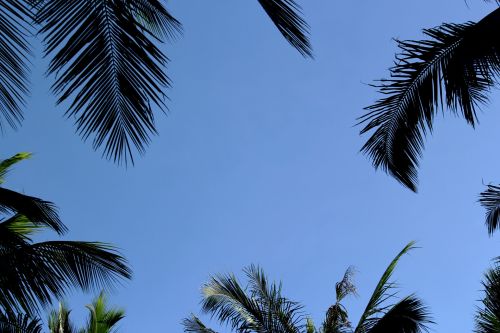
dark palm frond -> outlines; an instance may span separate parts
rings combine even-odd
[[[34,197],[29,196],[7,189],[0,187],[0,212],[7,213],[12,213],[25,216],[33,223],[36,224],[49,227],[60,234],[64,233],[67,229],[64,224],[60,220],[55,206],[53,203]]]
[[[416,333],[426,331],[428,331],[427,324],[432,323],[430,318],[428,309],[423,305],[422,301],[414,296],[408,296],[403,299],[390,308],[381,318],[374,319],[372,327],[366,332],[369,333],[385,333],[389,332],[394,333]]]
[[[497,261],[495,267],[487,271],[484,277],[483,284],[485,294],[482,301],[483,307],[477,309],[477,313],[475,317],[475,333],[494,333],[500,331],[500,268]]]
[[[390,282],[389,281],[401,257],[411,250],[415,248],[415,242],[412,241],[406,245],[403,249],[391,262],[384,272],[375,289],[365,309],[360,318],[358,325],[356,326],[355,333],[363,333],[368,332],[368,328],[373,325],[372,319],[378,314],[383,313],[387,308],[384,303],[395,294],[390,291],[395,287],[394,283]]]
[[[59,307],[57,311],[56,310],[52,310],[49,315],[48,321],[48,325],[50,333],[75,333],[77,332],[71,321],[69,317],[71,311],[63,303],[59,303]]]
[[[301,16],[301,7],[293,0],[259,0],[260,4],[278,29],[287,41],[305,57],[313,57],[311,45],[307,35],[309,34],[309,27],[305,20]]]
[[[500,7],[477,23],[453,24],[444,24],[436,28],[422,31],[430,39],[419,41],[397,41],[401,52],[396,58],[396,64],[391,70],[391,78],[380,82],[378,86],[381,94],[386,96],[365,109],[369,112],[360,118],[360,122],[365,124],[361,134],[374,130],[362,149],[371,159],[375,168],[381,168],[411,190],[417,191],[417,170],[422,153],[426,134],[432,132],[433,120],[438,108],[446,106],[455,114],[461,114],[469,124],[474,126],[476,122],[476,108],[487,100],[486,92],[495,84],[494,78],[500,71],[500,41],[495,34],[500,26]]]
[[[66,113],[68,117],[74,117],[77,131],[85,140],[92,137],[94,149],[103,148],[103,156],[117,162],[133,161],[134,150],[142,154],[152,134],[156,134],[153,110],[153,104],[163,110],[165,97],[163,89],[171,85],[164,69],[168,59],[151,40],[162,40],[161,32],[171,35],[179,26],[177,21],[164,9],[159,1],[131,0],[68,1],[64,0],[43,1],[36,15],[36,22],[40,24],[46,46],[45,53],[52,56],[48,72],[58,76],[52,90],[59,95],[58,104],[72,97],[72,101]]]
[[[182,322],[182,324],[184,328],[184,332],[189,333],[217,333],[217,332],[207,327],[203,323],[199,318],[192,314],[189,318],[185,318]]]
[[[0,332],[5,333],[42,333],[42,324],[39,318],[33,318],[25,314],[21,314],[7,313],[0,312]]]
[[[300,332],[301,323],[304,319],[302,311],[303,306],[282,296],[282,287],[281,283],[277,284],[273,282],[269,283],[263,270],[259,266],[251,265],[250,267],[243,269],[249,280],[251,298],[256,301],[260,305],[261,309],[267,319],[265,325],[269,327],[268,332],[296,333]]]
[[[104,287],[109,288],[122,278],[130,279],[131,273],[124,258],[110,245],[95,242],[57,241],[44,242],[32,244],[26,241],[14,247],[3,247],[0,252],[0,267],[2,267],[2,276],[0,276],[0,288],[3,292],[0,296],[0,308],[17,310],[19,308],[29,313],[37,312],[39,304],[43,306],[47,305],[55,298],[61,299],[67,291],[73,288],[80,288],[86,291]]]
[[[500,227],[500,186],[488,185],[486,190],[481,193],[479,201],[482,206],[486,209],[486,218],[485,223],[488,229],[488,234],[492,235],[494,231]]]
[[[4,128],[4,120],[10,127],[15,128],[19,125],[23,118],[22,109],[25,103],[25,98],[28,94],[29,74],[30,70],[29,65],[30,47],[28,39],[32,33],[31,23],[33,18],[29,1],[21,0],[2,0],[0,4],[0,47],[0,113],[2,117],[0,119],[0,131]]]

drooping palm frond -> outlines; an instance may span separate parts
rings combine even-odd
[[[486,209],[486,216],[485,223],[488,229],[488,234],[492,235],[494,231],[500,228],[500,186],[487,185],[487,189],[483,191],[480,195],[479,203]]]
[[[394,283],[389,281],[401,257],[414,248],[415,242],[409,242],[403,249],[391,262],[384,272],[375,289],[355,329],[354,333],[367,333],[374,323],[373,319],[378,318],[377,316],[383,313],[389,306],[383,304],[389,299],[394,296],[394,293],[390,291],[395,287]]]
[[[170,85],[169,80],[165,73],[165,66],[168,59],[159,49],[152,40],[161,41],[164,35],[172,36],[180,27],[178,21],[173,18],[158,0],[90,0],[78,1],[52,0],[44,2],[37,6],[36,22],[40,24],[46,46],[45,53],[52,56],[48,72],[58,76],[52,90],[59,95],[58,103],[71,99],[70,106],[66,113],[68,117],[75,117],[77,131],[85,140],[92,137],[94,149],[103,148],[103,155],[118,162],[132,161],[135,150],[142,153],[156,130],[154,123],[153,105],[163,110],[165,97],[163,90]]]
[[[305,20],[301,16],[301,7],[293,0],[259,0],[260,4],[278,29],[287,41],[305,57],[313,57],[311,44],[308,38],[309,27]]]
[[[366,124],[360,134],[374,131],[361,149],[371,158],[374,167],[383,169],[411,190],[417,191],[417,170],[422,153],[426,134],[432,131],[434,117],[439,107],[446,107],[456,114],[461,114],[469,124],[474,126],[476,122],[476,108],[487,100],[486,94],[495,82],[494,78],[500,71],[500,42],[496,34],[500,26],[500,7],[477,23],[453,24],[444,24],[436,28],[423,30],[430,39],[419,41],[397,41],[401,52],[396,58],[396,64],[391,70],[391,78],[380,82],[378,86],[381,94],[386,96],[365,109],[369,112],[360,118],[360,123]]]
[[[484,277],[483,284],[485,294],[482,303],[482,307],[478,308],[475,318],[475,333],[497,333],[500,329],[500,268],[497,262],[494,268],[487,271]]]
[[[48,321],[48,325],[50,333],[75,333],[77,332],[72,323],[69,317],[71,311],[66,307],[64,303],[60,302],[58,310],[52,310],[49,315]]]
[[[428,329],[427,324],[432,323],[427,308],[422,304],[421,300],[414,296],[408,296],[403,299],[394,305],[380,318],[373,319],[371,320],[373,324],[367,332],[368,333],[385,333],[389,332],[394,333],[417,333],[429,330]]]
[[[15,313],[7,314],[0,311],[0,332],[5,333],[42,333],[42,325],[41,321],[37,318],[33,318],[25,314],[13,314]]]
[[[56,208],[53,203],[34,197],[25,195],[5,188],[0,187],[0,213],[9,214],[13,214],[19,216],[25,216],[32,223],[42,226],[46,226],[61,234],[65,232],[66,228],[59,218]],[[0,161],[0,185],[5,181],[5,177],[11,166],[18,162],[26,159],[30,157],[31,153],[18,153],[10,158]]]
[[[252,266],[244,270],[249,279],[250,296],[245,292],[234,275],[216,275],[203,288],[203,294],[202,307],[204,312],[209,313],[218,319],[220,323],[228,324],[234,329],[239,331],[296,333],[300,330],[297,323],[301,320],[300,305],[285,298],[281,294],[281,287],[273,283],[269,284],[262,271],[258,267]]]
[[[29,75],[30,70],[29,65],[30,47],[28,39],[33,32],[31,27],[32,17],[31,8],[29,2],[24,0],[4,0],[0,2],[0,116],[0,131],[3,129],[5,121],[10,127],[15,128],[19,125],[23,118],[22,109],[25,103],[25,98],[28,93]]]
[[[199,318],[192,314],[189,318],[185,318],[182,322],[182,324],[184,328],[184,332],[189,333],[217,333],[217,332],[207,327],[203,323]]]
[[[7,221],[0,224],[0,267],[2,267],[2,273],[0,277],[0,309],[15,312],[21,310],[29,314],[38,312],[38,305],[46,306],[55,298],[61,299],[71,288],[80,288],[84,290],[95,290],[102,287],[111,288],[119,279],[131,277],[131,273],[124,258],[111,246],[107,244],[94,242],[56,241],[33,243],[29,237],[28,227],[25,223],[22,229],[12,228],[12,222]]]

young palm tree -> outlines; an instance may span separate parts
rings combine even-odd
[[[64,304],[60,303],[58,311],[51,311],[49,318],[49,327],[50,333],[110,333],[116,331],[116,327],[119,321],[124,318],[125,314],[124,310],[117,308],[109,308],[106,296],[104,292],[101,292],[98,297],[93,300],[92,304],[86,305],[90,312],[86,326],[82,329],[76,330],[72,324],[69,318],[70,311],[66,308]]]
[[[1,315],[13,319],[11,314],[25,313],[29,316],[36,315],[41,306],[47,306],[54,298],[61,299],[70,289],[77,288],[87,291],[99,288],[111,288],[123,278],[128,279],[132,276],[126,261],[114,247],[106,243],[74,241],[56,241],[34,242],[31,235],[44,230],[51,230],[61,233],[66,229],[58,217],[54,207],[51,203],[1,188],[0,193],[0,211],[4,216],[0,221],[0,311]],[[19,154],[10,159],[0,162],[0,179],[2,180],[10,165],[30,156],[27,154]]]
[[[168,58],[157,45],[176,37],[181,30],[181,23],[173,17],[160,0],[6,0],[0,2],[0,52],[2,59],[0,63],[0,128],[6,125],[16,128],[23,119],[22,107],[28,94],[30,45],[28,37],[36,32],[42,36],[45,47],[44,54],[50,57],[49,74],[57,76],[51,90],[59,97],[57,103],[68,102],[67,116],[75,119],[76,131],[85,139],[92,138],[94,149],[103,148],[103,155],[116,161],[126,161],[132,158],[134,148],[141,154],[156,130],[154,122],[153,104],[165,111],[165,89],[171,85],[165,71]],[[309,27],[300,15],[300,8],[294,0],[257,0],[285,39],[305,57],[312,57],[311,48],[307,35]]]
[[[381,168],[411,190],[417,191],[417,170],[424,146],[424,141],[427,133],[432,131],[434,118],[440,108],[450,110],[453,114],[462,116],[470,125],[475,126],[477,121],[476,112],[477,107],[488,99],[487,94],[494,85],[500,70],[500,41],[497,37],[497,32],[500,27],[500,8],[496,8],[479,22],[469,22],[461,24],[446,23],[434,28],[423,30],[428,39],[417,41],[413,40],[397,41],[401,52],[396,57],[396,65],[390,69],[391,79],[381,80],[378,85],[382,98],[372,105],[366,108],[368,112],[360,118],[360,123],[365,124],[360,133],[371,133],[362,150],[370,157],[375,168]]]
[[[301,305],[286,298],[281,293],[281,284],[269,283],[262,270],[254,266],[244,269],[249,281],[248,290],[242,287],[234,275],[215,275],[203,288],[203,294],[202,307],[203,311],[218,319],[221,324],[227,324],[236,332],[283,333],[315,332],[330,333],[350,332],[355,333],[373,333],[377,332],[406,333],[419,332],[426,330],[426,326],[430,321],[427,310],[419,299],[413,295],[405,297],[393,304],[387,302],[394,297],[394,283],[388,282],[400,258],[414,247],[413,241],[407,245],[393,260],[384,272],[373,293],[357,325],[353,327],[348,318],[348,314],[341,302],[347,296],[356,292],[355,288],[351,280],[353,272],[351,268],[347,270],[342,280],[336,284],[336,302],[327,311],[325,320],[319,328],[315,327],[311,320],[305,318]],[[215,333],[215,331],[204,325],[200,319],[192,315],[183,321],[184,332],[201,333]]]

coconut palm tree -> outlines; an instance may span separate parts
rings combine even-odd
[[[0,312],[2,317],[13,319],[12,314],[24,313],[30,317],[38,314],[41,306],[46,306],[54,299],[61,299],[69,291],[76,288],[86,291],[112,287],[122,279],[129,279],[132,273],[124,257],[111,245],[99,242],[65,241],[52,241],[34,242],[32,236],[36,233],[47,230],[52,230],[61,234],[67,229],[59,219],[54,207],[51,203],[6,189],[2,187],[0,191],[0,212],[3,216],[0,220],[0,279]],[[1,181],[11,165],[30,156],[24,153],[0,162],[0,177]]]
[[[460,24],[446,23],[434,28],[422,30],[428,39],[422,40],[403,40],[397,42],[400,52],[396,57],[395,65],[390,70],[390,78],[381,80],[377,85],[383,98],[366,108],[367,113],[360,118],[360,123],[364,125],[361,134],[371,133],[361,150],[370,157],[374,166],[387,172],[404,185],[413,191],[417,190],[417,172],[419,161],[423,151],[426,134],[432,132],[434,117],[439,109],[448,110],[453,114],[463,117],[468,124],[475,126],[477,122],[476,109],[487,100],[490,89],[495,85],[497,76],[500,72],[500,39],[496,38],[500,27],[500,11],[498,7],[478,22],[468,22]]]
[[[415,246],[412,241],[392,260],[379,281],[364,311],[355,327],[350,322],[346,308],[342,304],[342,300],[349,295],[356,293],[352,278],[353,270],[349,268],[340,282],[336,284],[336,301],[327,311],[325,319],[320,327],[316,328],[311,320],[304,316],[303,307],[298,303],[290,300],[283,296],[281,284],[270,283],[261,269],[252,265],[244,270],[248,280],[248,288],[243,288],[234,275],[215,275],[203,287],[202,310],[206,313],[217,319],[220,324],[227,324],[233,330],[239,332],[280,333],[297,333],[301,332],[312,333],[318,332],[325,333],[331,333],[350,332],[355,333],[396,332],[407,333],[426,331],[426,326],[430,321],[427,311],[420,299],[412,295],[403,298],[393,303],[388,302],[394,298],[395,285],[389,281],[394,270],[400,258]],[[184,332],[201,333],[216,333],[208,327],[197,317],[192,315],[183,321]]]
[[[119,321],[124,318],[125,314],[124,310],[119,308],[110,308],[105,293],[101,292],[98,297],[95,298],[92,303],[86,306],[89,311],[89,317],[84,328],[77,330],[74,327],[69,318],[70,312],[63,303],[60,303],[58,311],[52,311],[49,316],[49,327],[50,333],[110,333],[116,331],[116,327]]]
[[[67,102],[69,106],[66,112],[67,117],[75,120],[76,130],[84,140],[91,138],[95,149],[102,148],[104,156],[119,162],[133,159],[133,151],[143,152],[152,134],[156,134],[153,106],[165,111],[165,88],[170,87],[170,80],[165,72],[168,58],[159,47],[160,44],[171,40],[181,32],[181,23],[173,17],[160,0],[80,0],[76,1],[60,0],[6,0],[0,2],[0,113],[0,128],[7,125],[16,128],[23,119],[23,106],[28,93],[29,73],[30,35],[41,36],[45,47],[43,52],[50,60],[47,74],[56,76],[52,89],[58,98],[57,104]],[[295,0],[258,0],[258,2],[287,41],[305,57],[312,57],[311,47],[307,36],[308,27]]]

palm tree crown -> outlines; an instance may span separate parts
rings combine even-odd
[[[388,282],[400,258],[413,248],[414,242],[407,245],[394,259],[386,269],[376,287],[357,325],[353,327],[349,319],[347,311],[342,304],[342,300],[349,295],[354,294],[356,290],[352,281],[353,269],[349,268],[340,282],[336,284],[336,302],[328,309],[323,323],[318,329],[314,326],[313,322],[304,315],[303,308],[299,303],[290,300],[283,296],[281,284],[269,283],[264,273],[259,267],[251,266],[244,271],[248,279],[248,288],[244,289],[234,275],[215,275],[203,288],[202,309],[223,324],[227,324],[234,330],[240,332],[281,333],[339,333],[343,332],[360,333],[391,332],[414,333],[426,330],[426,325],[431,322],[426,309],[418,298],[412,295],[405,297],[393,304],[387,302],[394,297],[394,283]],[[192,315],[184,320],[184,331],[192,333],[216,333],[208,327],[197,317]]]

